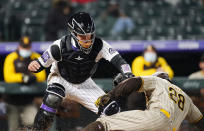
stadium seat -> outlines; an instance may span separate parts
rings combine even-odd
[[[164,19],[163,24],[164,26],[169,27],[171,26],[172,27],[180,26],[178,25],[180,24],[178,19],[173,17],[166,17],[168,18]]]
[[[202,16],[195,16],[192,20],[191,22],[192,26],[204,26],[204,17]]]
[[[27,6],[26,2],[17,1],[13,1],[15,2],[11,3],[11,10],[14,11],[25,11]]]
[[[184,8],[191,8],[198,7],[199,6],[199,2],[195,0],[181,0],[179,4],[179,7]]]
[[[154,17],[160,17],[162,12],[159,10],[154,8],[150,8],[145,11],[147,12],[144,12],[144,15],[148,18],[154,18],[152,17],[156,18]]]
[[[158,8],[156,9],[160,8],[158,9],[164,9],[165,8],[166,9],[170,7],[170,4],[166,2],[163,0],[155,0],[157,1],[153,4],[154,8]]]
[[[184,8],[180,9],[182,8],[176,8],[176,9],[173,14],[174,16],[179,17],[187,17],[189,14],[189,10],[187,9],[182,9]]]
[[[196,39],[196,37],[198,37],[204,33],[200,30],[203,30],[198,27],[187,26],[187,27],[182,29],[181,31],[183,31],[181,33],[183,34],[183,38],[186,39]]]
[[[145,28],[135,27],[132,33],[133,34],[129,34],[129,39],[132,40],[140,40],[144,39],[147,33],[147,30]]]
[[[151,21],[147,18],[143,17],[144,18],[141,17],[139,18],[135,18],[134,21],[136,26],[141,27],[145,27],[143,28],[147,27],[151,25]]]

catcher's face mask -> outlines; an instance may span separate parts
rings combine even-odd
[[[78,45],[81,51],[85,53],[85,54],[89,54],[91,51],[95,38],[95,27],[94,22],[89,14],[85,12],[79,12],[74,14],[69,18],[68,23],[69,30],[73,38],[74,38]]]
[[[82,47],[86,49],[90,48],[92,46],[93,42],[93,35],[92,34],[80,35],[82,34],[77,34],[77,38],[78,42],[80,45]]]

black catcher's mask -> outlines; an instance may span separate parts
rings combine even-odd
[[[74,14],[69,18],[68,23],[68,27],[71,34],[71,35],[77,43],[77,47],[86,54],[89,54],[92,48],[95,38],[95,26],[93,20],[89,14],[84,12],[79,12]]]

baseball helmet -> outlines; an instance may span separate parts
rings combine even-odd
[[[152,74],[152,76],[155,76],[169,81],[170,83],[171,81],[168,74],[165,72],[154,72],[156,73]]]
[[[92,18],[88,13],[84,12],[77,12],[70,17],[68,21],[68,27],[71,34],[71,35],[77,43],[77,47],[82,51],[87,54],[89,54],[92,48],[95,38],[95,27],[94,22]],[[84,47],[82,43],[84,42],[87,43],[91,44],[87,47]],[[82,41],[76,36],[81,36],[81,37],[86,39]],[[89,36],[88,40],[87,37],[87,36]]]

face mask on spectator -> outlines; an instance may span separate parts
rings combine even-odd
[[[20,56],[22,56],[24,58],[28,58],[31,54],[31,50],[20,49],[19,52]]]
[[[156,61],[157,57],[156,53],[150,52],[146,52],[144,55],[144,59],[149,62],[154,63]]]

